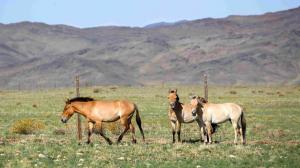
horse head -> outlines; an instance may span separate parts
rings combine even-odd
[[[69,119],[70,118],[71,118],[75,111],[73,107],[72,106],[71,102],[68,98],[67,100],[61,117],[61,121],[64,123],[66,123]]]
[[[177,104],[178,102],[179,104],[179,98],[177,94],[177,89],[173,90],[168,89],[170,90],[169,91],[168,94],[169,92],[168,98],[170,107],[173,109],[175,109]]]
[[[198,96],[193,96],[190,103],[192,107],[192,115],[195,116],[196,116],[197,112],[198,109],[201,108],[199,109],[203,108],[203,105],[208,102],[207,101],[205,98]]]

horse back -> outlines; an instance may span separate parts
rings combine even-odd
[[[224,122],[229,119],[233,119],[236,118],[242,114],[242,107],[234,103],[229,103],[217,104],[207,103],[204,107],[204,116],[205,120],[211,121],[215,121],[215,123]]]
[[[129,113],[133,113],[135,111],[135,107],[134,103],[131,102],[126,100],[99,100],[97,101],[93,101],[93,109],[98,109],[106,113],[118,113],[118,115],[125,115]]]

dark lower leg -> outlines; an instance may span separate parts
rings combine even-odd
[[[181,142],[180,131],[177,131],[178,141],[179,142]]]
[[[129,127],[128,124],[124,129],[123,131],[118,138],[117,142],[119,143],[122,139],[125,133],[128,131]]]
[[[112,142],[109,138],[105,136],[103,132],[101,130],[100,134],[108,143],[110,146],[112,143]]]
[[[132,123],[130,125],[130,129],[132,136],[132,143],[136,143],[137,142],[135,136],[135,129]]]
[[[181,142],[180,132],[181,130],[181,124],[178,120],[176,123],[176,129],[178,140],[178,142]]]
[[[174,144],[175,142],[175,131],[172,131],[173,141]]]

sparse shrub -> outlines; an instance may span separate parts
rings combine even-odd
[[[35,104],[33,104],[32,107],[37,108],[37,105]]]
[[[18,106],[22,104],[19,102],[16,103],[17,107]]]
[[[251,93],[256,94],[256,91],[254,90],[251,91],[253,92]]]
[[[279,91],[277,91],[277,95],[280,97],[283,97],[285,95]]]
[[[258,90],[258,93],[264,93],[264,91],[262,90]]]
[[[273,130],[269,130],[267,134],[268,137],[271,138],[278,138],[286,136],[286,134],[284,130],[280,129],[277,129]]]
[[[53,132],[54,135],[65,135],[66,133],[67,132],[63,129],[55,129]]]
[[[96,88],[94,90],[93,88],[93,93],[99,93],[100,91],[100,89]]]
[[[253,132],[257,133],[262,132],[265,128],[266,130],[266,126],[265,126],[261,124],[255,124],[252,130],[253,130]]]
[[[270,92],[265,93],[268,95],[274,95],[274,93]]]
[[[111,87],[110,86],[110,90],[114,91],[117,90],[117,87],[115,86]]]
[[[73,94],[75,92],[71,91],[70,90],[69,94]]]
[[[232,94],[237,94],[237,92],[233,90],[228,93]]]
[[[12,133],[25,134],[32,134],[44,128],[45,127],[44,124],[40,121],[33,119],[21,119],[23,120],[18,120],[12,124],[10,130]]]

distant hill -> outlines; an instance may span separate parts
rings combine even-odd
[[[49,25],[42,23],[23,22],[11,24],[0,24],[0,88],[16,88],[20,86],[26,88],[64,86],[72,86],[75,74],[80,74],[82,83],[93,85],[119,84],[126,85],[136,85],[165,83],[188,84],[199,84],[202,75],[206,72],[209,77],[209,83],[214,84],[300,84],[300,8],[254,16],[231,16],[220,19],[205,19],[179,22],[170,24],[156,24],[141,28],[119,27],[98,27],[82,29],[64,25]]]
[[[187,22],[187,20],[180,20],[182,21],[172,22],[174,23],[170,22],[161,22],[150,24],[143,27],[145,28],[157,28],[165,26],[172,26],[178,24]]]

